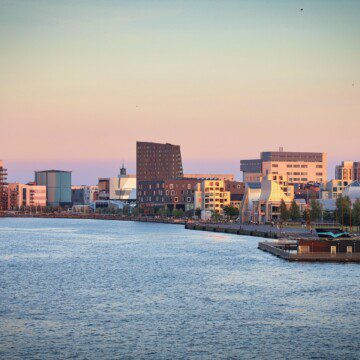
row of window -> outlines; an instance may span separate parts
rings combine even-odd
[[[138,190],[138,194],[139,196],[144,195],[144,196],[149,195],[154,195],[152,196],[158,195],[162,196],[163,195],[163,191],[161,190],[142,190],[144,191]],[[194,190],[182,190],[180,191],[181,195],[190,195],[194,193]],[[173,196],[178,194],[177,193],[175,190],[166,190],[165,193],[165,195],[169,195]]]
[[[154,196],[155,197],[150,196],[146,197],[142,196],[140,198],[140,202],[152,202],[152,201],[156,202],[160,202],[164,203],[165,201],[164,197]],[[173,197],[175,198],[170,197],[168,201],[178,203],[179,201],[179,197]],[[187,201],[186,202],[190,203],[192,202],[192,198],[190,197],[183,197],[183,202]]]

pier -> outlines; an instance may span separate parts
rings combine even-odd
[[[265,241],[263,242],[259,242],[258,249],[269,253],[273,255],[289,261],[321,262],[360,262],[360,253],[330,253],[326,252],[298,253],[298,247],[297,242],[291,242],[287,241],[279,242],[269,242]]]

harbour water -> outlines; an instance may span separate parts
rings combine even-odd
[[[0,218],[0,358],[9,359],[23,358],[138,359],[205,359],[228,358],[251,359],[358,359],[360,355],[360,264],[321,264],[288,262],[257,250],[258,238],[187,230],[182,226],[175,225],[113,221],[54,219],[15,219]]]

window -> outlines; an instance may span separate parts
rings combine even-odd
[[[275,167],[276,167],[277,169],[278,165],[279,164],[273,164],[270,166]]]
[[[323,168],[323,166],[321,165],[316,165],[316,168]]]
[[[174,197],[174,202],[178,202],[178,197]]]
[[[187,197],[187,202],[191,202],[191,197]]]
[[[317,174],[316,172],[316,176],[322,176],[324,174],[322,172],[318,172]]]
[[[173,183],[172,185],[171,183],[169,186],[170,189],[173,189],[174,187]]]

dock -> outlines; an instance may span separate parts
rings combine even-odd
[[[336,253],[334,254],[325,252],[311,253],[298,253],[297,250],[298,247],[297,242],[289,242],[285,241],[279,242],[269,242],[265,241],[263,242],[259,242],[258,247],[261,250],[288,261],[294,261],[317,262],[360,262],[360,253]]]
[[[193,223],[185,223],[185,229],[193,230],[215,232],[232,234],[250,236],[268,238],[276,239],[280,238],[281,234],[279,232],[275,231],[246,229],[242,227],[236,226],[232,226],[225,224],[215,224]]]

